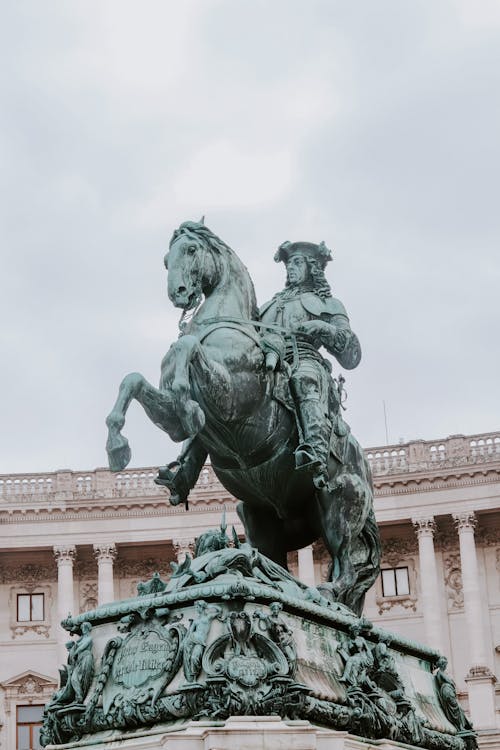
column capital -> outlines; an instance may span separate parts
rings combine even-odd
[[[473,532],[477,524],[477,519],[473,511],[466,511],[458,514],[453,514],[453,519],[459,533],[462,531],[467,531],[469,530]]]
[[[436,530],[436,524],[433,516],[428,516],[424,517],[418,517],[412,518],[412,523],[414,527],[417,537],[418,538],[426,536],[434,537]]]
[[[63,546],[54,546],[53,549],[54,556],[56,560],[58,566],[63,565],[73,565],[76,555],[76,545],[65,545]]]
[[[117,551],[115,543],[98,543],[93,545],[93,549],[94,555],[98,563],[101,561],[113,562],[117,555]]]
[[[195,538],[179,538],[172,540],[173,547],[178,561],[180,562],[182,557],[184,557],[188,552],[191,556],[194,554],[195,544]]]

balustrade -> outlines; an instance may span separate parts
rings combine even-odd
[[[69,502],[89,499],[137,497],[156,497],[164,495],[164,491],[155,484],[156,468],[150,467],[141,469],[128,469],[115,474],[106,469],[84,472],[62,471],[44,474],[28,474],[0,475],[0,509],[2,504],[34,502],[38,505],[48,501]],[[500,432],[467,436],[452,436],[440,441],[417,441],[366,449],[366,456],[374,475],[403,474],[418,471],[424,471],[449,466],[500,461]],[[202,469],[191,500],[195,504],[198,498],[205,499],[207,494],[214,492],[220,494],[223,490],[210,463]]]
[[[422,471],[451,466],[480,463],[491,461],[500,461],[500,432],[468,436],[452,436],[440,441],[418,441],[367,449],[366,455],[374,475],[382,475],[392,473],[408,473],[414,471]]]

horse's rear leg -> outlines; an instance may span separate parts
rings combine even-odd
[[[370,488],[364,478],[346,469],[326,488],[317,492],[317,503],[324,542],[332,558],[332,568],[330,586],[336,599],[350,607],[360,615],[359,609],[362,605],[364,596],[359,597],[358,572],[353,559],[359,536],[365,524],[371,498]]]
[[[153,423],[168,434],[176,442],[183,440],[188,436],[182,427],[177,416],[171,394],[154,388],[140,373],[131,373],[124,378],[119,389],[119,394],[114,406],[106,420],[108,428],[108,437],[106,447],[110,467],[112,471],[122,471],[128,464],[131,457],[131,451],[128,441],[121,433],[125,420],[125,415],[132,400],[136,399],[143,407],[146,413]]]

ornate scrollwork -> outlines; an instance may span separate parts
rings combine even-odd
[[[167,584],[155,575],[135,599],[101,606],[96,610],[65,621],[66,628],[81,637],[68,643],[68,663],[61,673],[61,685],[46,709],[42,738],[44,744],[74,742],[84,735],[109,730],[122,731],[185,719],[216,718],[225,719],[232,715],[262,715],[275,713],[290,719],[308,719],[375,740],[384,738],[433,750],[474,750],[474,734],[468,725],[454,723],[457,734],[436,729],[434,716],[440,715],[444,724],[453,706],[452,684],[434,651],[385,633],[342,607],[328,602],[317,589],[310,589],[246,544],[229,548],[227,537],[220,549],[206,550],[197,558],[186,557]],[[432,708],[417,707],[404,679],[407,649],[437,671],[434,678],[435,694],[425,696]],[[92,639],[91,634],[99,627],[106,627],[107,642]]]

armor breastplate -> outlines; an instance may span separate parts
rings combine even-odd
[[[292,331],[299,325],[304,322],[315,318],[316,317],[307,312],[302,303],[300,295],[288,299],[276,298],[269,306],[262,315],[262,322],[274,323]]]

